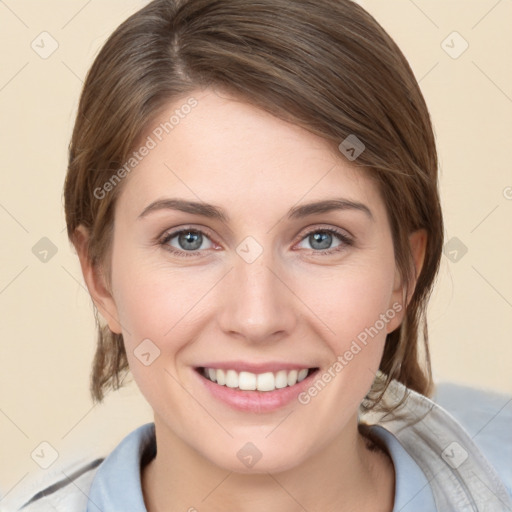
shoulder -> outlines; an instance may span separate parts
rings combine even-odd
[[[57,512],[85,512],[87,506],[88,492],[97,469],[104,459],[99,457],[95,459],[76,461],[54,469],[50,472],[35,476],[21,483],[0,501],[0,512]]]
[[[41,471],[30,478],[23,478],[21,482],[0,501],[0,512],[74,512],[122,510],[144,510],[143,498],[140,481],[140,466],[149,457],[156,455],[156,441],[153,423],[147,423],[130,432],[110,453],[78,458],[73,456],[69,457],[59,465],[56,463],[46,470]]]
[[[510,473],[511,447],[511,397],[497,393],[446,384],[438,385],[434,398],[428,398],[406,387],[397,381],[392,381],[384,393],[379,407],[368,413],[363,411],[362,420],[368,425],[381,426],[390,432],[400,443],[427,477],[437,503],[443,503],[442,510],[459,510],[464,504],[470,511],[477,504],[483,507],[493,506],[500,507],[506,504],[512,509],[512,481]]]
[[[474,388],[451,383],[441,383],[436,386],[435,394],[431,399],[455,418],[466,431],[499,475],[507,489],[508,493],[512,496],[512,396],[488,390]]]

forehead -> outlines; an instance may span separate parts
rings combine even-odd
[[[302,128],[282,120],[248,103],[227,94],[207,89],[172,102],[160,113],[140,142],[151,147],[125,180],[118,207],[140,212],[148,202],[169,195],[226,205],[253,206],[260,210],[263,202],[268,209],[273,205],[288,205],[339,196],[349,199],[374,203],[379,200],[376,184],[368,176],[367,172],[350,164],[341,154],[336,154],[328,142]],[[194,108],[183,108],[192,98],[196,101]]]

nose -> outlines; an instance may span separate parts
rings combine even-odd
[[[299,302],[295,296],[289,283],[290,279],[283,265],[278,265],[272,257],[271,251],[264,251],[257,260],[251,263],[246,262],[242,257],[234,256],[234,267],[224,280],[223,298],[219,308],[218,322],[223,332],[231,336],[237,336],[241,339],[254,343],[274,343],[278,338],[283,338],[292,333],[296,325],[299,312],[298,307]]]

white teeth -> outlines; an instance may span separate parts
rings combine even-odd
[[[248,372],[241,372],[238,376],[238,387],[242,390],[256,390],[257,384],[257,378],[255,374]]]
[[[307,369],[303,369],[298,372],[298,374],[297,381],[300,382],[306,378],[308,371]]]
[[[274,375],[271,371],[266,373],[258,374],[257,377],[257,390],[262,391],[271,391],[275,389],[275,380]]]
[[[228,387],[234,388],[238,387],[238,373],[233,370],[227,370],[226,374],[226,378],[225,385]]]
[[[290,386],[294,385],[297,381],[298,372],[297,370],[293,370],[288,373],[287,380],[288,385]]]
[[[220,370],[214,370],[212,371],[216,372],[216,380],[219,385],[225,385],[226,383],[226,378],[225,373],[223,370],[219,369]]]
[[[279,370],[275,375],[275,387],[278,388],[283,388],[287,386],[288,384],[288,375],[286,370]]]
[[[241,390],[271,391],[293,385],[305,379],[308,373],[308,369],[294,370],[289,371],[285,370],[280,370],[275,373],[269,372],[259,374],[243,371],[239,373],[231,369],[227,370],[208,368],[203,369],[203,375],[211,381],[232,388],[238,388]]]

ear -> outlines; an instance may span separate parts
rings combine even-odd
[[[426,251],[427,239],[427,233],[425,229],[421,229],[412,233],[409,237],[409,241],[415,269],[415,273],[414,282],[411,290],[407,299],[408,303],[412,295],[417,282],[417,279],[420,274],[423,267],[424,260]]]
[[[98,266],[92,264],[89,258],[88,251],[89,232],[85,226],[81,225],[75,229],[73,243],[78,255],[84,279],[92,299],[97,309],[108,324],[110,330],[115,333],[121,334],[122,330],[119,321],[117,308],[108,283],[104,274]]]
[[[405,314],[405,308],[409,303],[416,287],[417,279],[421,272],[423,265],[426,251],[427,239],[427,233],[425,229],[420,229],[409,234],[409,243],[414,266],[414,275],[413,280],[410,284],[408,291],[407,297],[404,296],[405,292],[405,288],[397,268],[395,271],[395,277],[391,299],[389,306],[390,309],[398,310],[397,304],[400,304],[400,314],[396,315],[393,320],[388,323],[388,333],[391,332],[399,326]]]

